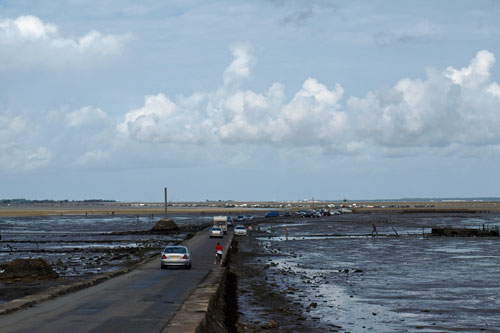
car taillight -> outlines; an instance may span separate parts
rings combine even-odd
[[[188,257],[189,256],[185,255],[184,254],[183,259],[188,259]]]
[[[162,259],[167,259],[167,257],[164,253],[162,256]]]

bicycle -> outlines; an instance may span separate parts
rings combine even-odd
[[[221,250],[217,250],[216,253],[215,257],[215,261],[214,264],[219,265],[222,263],[222,259],[223,251]]]

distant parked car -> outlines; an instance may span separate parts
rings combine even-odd
[[[247,230],[245,226],[241,225],[237,225],[236,227],[235,225],[234,231],[235,235],[242,236],[246,236],[247,234]]]
[[[246,215],[245,219],[248,221],[253,220],[254,216],[253,218],[253,215]]]
[[[279,217],[279,211],[272,211],[268,212],[265,216],[266,218]]]
[[[210,238],[215,237],[220,237],[222,238],[224,234],[222,228],[218,227],[212,227],[210,231]]]
[[[291,213],[289,212],[285,212],[284,215],[286,217],[290,217],[291,215]]]
[[[182,246],[168,246],[162,251],[161,258],[161,269],[167,268],[169,266],[183,266],[187,269],[190,269],[192,265],[191,254],[189,250],[186,246]]]
[[[245,220],[245,217],[243,215],[239,215],[238,217],[237,215],[236,221],[241,222]]]
[[[296,217],[297,216],[304,217],[304,216],[306,213],[306,211],[302,210],[295,212]]]

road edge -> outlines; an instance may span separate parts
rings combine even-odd
[[[224,251],[223,264],[212,269],[181,306],[180,310],[175,313],[173,318],[168,322],[166,326],[162,331],[164,333],[184,333],[201,332],[202,327],[207,327],[207,315],[210,311],[210,309],[217,301],[221,292],[229,268],[227,265],[229,251]],[[218,322],[216,323],[210,323],[217,326],[216,332],[225,332],[226,330],[222,323]],[[234,239],[234,235],[232,233],[228,248],[230,249]]]

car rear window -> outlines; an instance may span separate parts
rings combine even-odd
[[[186,248],[182,247],[167,247],[166,249],[165,247],[164,253],[186,253]]]

